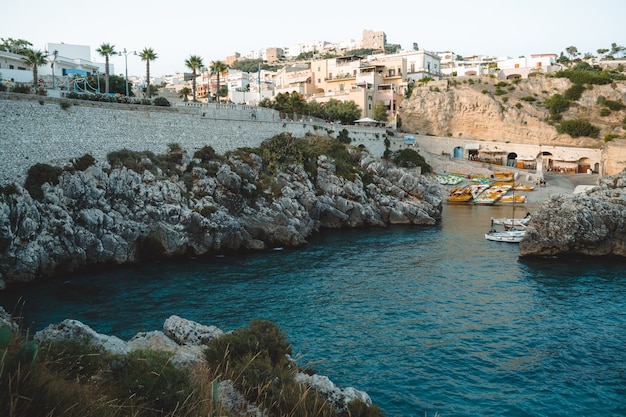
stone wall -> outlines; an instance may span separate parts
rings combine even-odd
[[[229,108],[229,119],[212,118],[210,112],[202,112],[202,108],[169,108],[111,103],[101,103],[4,93],[0,93],[0,184],[12,182],[23,183],[29,167],[37,163],[64,165],[73,159],[88,153],[100,160],[104,160],[109,152],[125,149],[140,151],[148,150],[157,153],[165,153],[174,142],[190,153],[209,144],[220,154],[241,147],[257,147],[264,140],[287,131],[296,137],[312,134],[336,136],[343,128],[347,128],[354,144],[365,144],[374,154],[382,155],[384,148],[385,129],[354,127],[303,121],[284,121],[277,117],[272,120],[268,117],[251,118],[251,107],[245,106]],[[61,103],[73,103],[64,110]],[[234,120],[237,112],[241,112],[239,120]]]

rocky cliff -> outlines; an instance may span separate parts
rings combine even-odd
[[[588,191],[571,195],[553,195],[533,215],[525,237],[518,247],[520,257],[547,256],[613,256],[626,258],[626,171],[618,175],[600,178],[598,186]]]
[[[172,172],[143,170],[139,173],[125,167],[112,168],[108,162],[97,162],[83,170],[65,169],[56,185],[42,185],[43,197],[36,200],[21,186],[3,187],[0,196],[0,282],[27,281],[98,264],[120,264],[138,262],[149,257],[169,257],[244,249],[261,250],[274,247],[293,247],[304,245],[311,234],[323,228],[382,226],[393,224],[413,224],[432,225],[441,217],[442,196],[437,182],[412,170],[396,168],[363,150],[351,149],[351,155],[360,173],[351,177],[338,175],[335,160],[320,154],[308,170],[298,163],[272,164],[275,174],[268,182],[268,166],[261,157],[251,151],[231,154],[227,160],[203,162],[189,157]]]
[[[502,141],[559,146],[601,148],[604,144],[604,135],[609,134],[624,138],[626,134],[624,127],[625,110],[615,111],[601,116],[602,106],[599,102],[598,97],[621,102],[626,99],[626,82],[618,81],[605,85],[588,86],[580,98],[562,115],[564,120],[580,118],[587,120],[601,130],[597,138],[582,137],[574,138],[566,134],[559,134],[553,123],[548,121],[550,115],[544,104],[546,100],[555,94],[562,94],[573,85],[568,79],[540,76],[527,79],[503,81],[486,76],[476,77],[462,77],[430,82],[414,88],[410,97],[402,102],[400,114],[403,131],[430,135],[468,138],[491,141]]]

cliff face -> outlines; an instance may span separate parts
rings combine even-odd
[[[434,224],[441,216],[442,195],[439,186],[434,179],[404,169],[394,168],[365,152],[355,154],[362,171],[369,175],[367,186],[358,176],[352,181],[337,175],[335,163],[323,155],[317,159],[316,175],[312,178],[301,165],[287,165],[277,173],[272,189],[281,190],[270,193],[258,189],[259,178],[266,174],[260,157],[250,153],[248,163],[232,155],[229,163],[214,163],[212,173],[196,165],[191,171],[193,182],[190,186],[176,176],[155,175],[149,171],[138,173],[126,168],[112,169],[102,164],[93,165],[82,171],[64,171],[58,185],[43,184],[43,201],[34,200],[22,187],[0,192],[0,282],[26,281],[96,264],[121,264],[141,261],[146,257],[167,257],[243,249],[259,250],[278,246],[293,247],[305,244],[310,235],[321,228],[384,226],[391,224]],[[186,164],[199,163],[190,159]]]
[[[533,215],[525,237],[519,246],[519,253],[521,257],[544,256],[575,256],[579,255],[592,256],[614,256],[626,258],[626,171],[618,175],[600,178],[600,185],[585,193],[570,195],[556,195],[549,198]]]
[[[611,133],[623,137],[626,133],[623,127],[626,110],[614,111],[608,116],[601,116],[597,97],[624,102],[626,98],[626,82],[622,81],[587,89],[579,100],[571,105],[569,110],[563,113],[563,120],[581,118],[600,128],[601,132],[597,139],[583,137],[573,138],[566,134],[559,134],[554,126],[547,122],[550,114],[542,103],[555,94],[562,94],[573,85],[568,79],[539,76],[514,82],[510,80],[504,81],[505,85],[495,86],[502,81],[484,76],[430,82],[421,87],[415,87],[410,98],[403,101],[400,112],[403,131],[426,134],[487,140],[562,146],[601,148],[604,144],[604,134]]]

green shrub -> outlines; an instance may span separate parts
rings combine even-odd
[[[545,106],[549,111],[552,116],[562,113],[569,109],[570,104],[569,101],[559,94],[555,94],[551,97],[545,100]]]
[[[599,95],[597,98],[596,103],[601,106],[602,105],[603,105],[606,100],[606,97]]]
[[[194,154],[194,159],[199,159],[204,163],[217,159],[217,154],[214,149],[210,146],[207,145],[197,150]]]
[[[121,150],[112,152],[107,155],[107,159],[112,168],[118,168],[125,167],[138,173],[142,173],[146,170],[149,170],[154,173],[156,168],[152,160],[156,157],[153,153],[148,151],[142,152],[132,151],[125,148]]]
[[[350,144],[351,143],[351,139],[349,136],[349,132],[348,130],[344,128],[339,133],[337,139],[342,143],[346,144]]]
[[[75,160],[73,165],[74,169],[78,170],[79,171],[83,171],[95,164],[95,159],[92,155],[88,154],[86,154],[81,157]]]
[[[10,91],[15,93],[19,93],[28,94],[31,92],[31,87],[28,85],[15,85],[11,87],[10,86]]]
[[[584,86],[580,84],[575,84],[565,91],[563,95],[564,99],[571,101],[576,101],[580,99],[582,95],[582,94],[585,90]]]
[[[572,137],[578,137],[582,136],[587,137],[596,138],[601,130],[597,127],[593,126],[592,124],[585,120],[579,119],[575,119],[571,120],[567,120],[560,123],[557,127],[558,133],[562,133],[568,134]]]
[[[76,340],[68,339],[68,340],[53,342],[42,347],[42,361],[45,361],[49,370],[59,374],[69,380],[86,381],[102,369],[108,366],[107,364],[111,359],[111,355],[107,354],[102,347],[95,346],[88,340]]]
[[[172,353],[149,350],[137,350],[125,355],[116,356],[110,365],[110,378],[116,382],[115,387],[119,397],[131,398],[140,403],[144,403],[154,411],[153,415],[170,415],[178,410],[193,393],[193,389],[187,368],[176,366],[171,360]]]
[[[37,163],[28,170],[27,176],[24,187],[34,199],[41,201],[43,200],[43,192],[41,186],[46,183],[50,183],[52,185],[57,185],[59,181],[59,177],[63,171],[60,167],[56,167],[46,164]]]
[[[374,405],[369,406],[364,402],[358,399],[355,399],[348,404],[348,415],[351,417],[383,417],[384,413],[380,409],[380,408]]]
[[[156,97],[154,100],[154,105],[157,106],[163,106],[167,107],[171,106],[171,103],[164,97]]]
[[[60,104],[61,109],[66,110],[68,110],[72,105],[72,103],[68,100],[61,100],[59,104]]]
[[[200,211],[200,213],[203,217],[208,218],[210,218],[211,215],[218,211],[217,207],[216,207],[212,205],[207,205],[209,206],[203,206]]]
[[[525,97],[521,97],[520,100],[529,102],[533,102],[536,101],[536,98],[532,96],[523,96]]]
[[[392,154],[391,160],[398,166],[408,168],[421,167],[422,173],[424,174],[432,172],[432,168],[425,160],[423,156],[413,149],[406,148],[396,152]]]
[[[498,87],[497,87],[494,93],[496,96],[505,95],[506,93],[506,91],[501,89]]]
[[[0,186],[0,193],[4,196],[9,196],[16,195],[20,192],[19,191],[17,187],[16,184],[12,183],[4,186]]]
[[[248,400],[255,402],[269,411],[270,415],[316,416],[325,417],[336,416],[332,407],[317,394],[306,387],[296,383],[294,378],[296,369],[287,357],[291,352],[291,347],[282,331],[271,322],[262,320],[252,320],[247,328],[241,328],[214,340],[209,343],[206,356],[209,367],[224,379],[230,379]]]
[[[602,109],[601,107],[599,114],[603,117],[609,116],[611,114],[611,110],[607,108],[603,107]]]
[[[608,100],[609,99],[605,100],[603,104],[611,110],[614,111],[619,111],[623,110],[626,106],[620,101]]]
[[[522,104],[518,102],[518,103],[515,104],[515,107],[518,109],[522,108]]]
[[[608,142],[619,137],[617,134],[613,134],[607,133],[604,137],[604,142]]]

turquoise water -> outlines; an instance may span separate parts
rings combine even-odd
[[[565,262],[549,259],[532,262],[518,261],[516,245],[484,241],[484,232],[489,229],[489,218],[510,216],[510,208],[446,206],[442,223],[435,227],[399,227],[350,231],[327,231],[313,238],[305,248],[236,256],[230,255],[133,267],[69,277],[24,289],[13,289],[0,293],[0,305],[11,310],[23,297],[25,321],[38,329],[67,318],[77,318],[100,332],[129,338],[139,331],[159,329],[171,313],[228,330],[247,325],[252,318],[273,320],[286,332],[301,365],[311,366],[341,386],[352,386],[365,391],[390,416],[467,416],[626,416],[626,264],[577,260]]]

